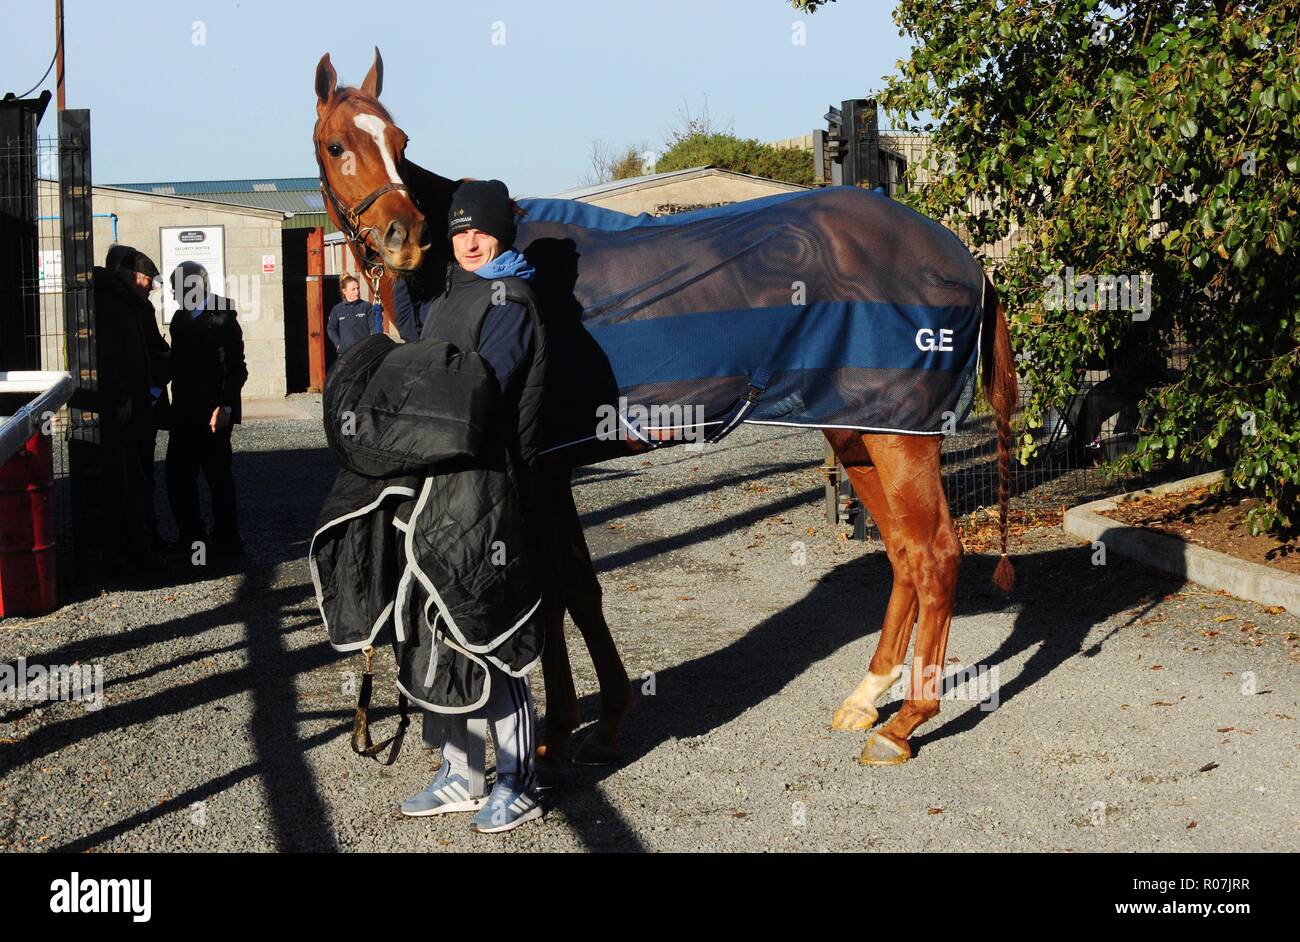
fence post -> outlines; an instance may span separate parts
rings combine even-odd
[[[99,574],[103,557],[103,489],[93,277],[94,259],[91,161],[90,112],[82,108],[58,112],[59,146],[59,189],[65,337],[67,371],[73,376],[74,390],[68,405],[68,464],[74,541],[74,578],[78,581],[91,581]]]
[[[325,384],[325,357],[324,338],[325,328],[323,307],[324,245],[322,227],[315,227],[309,234],[307,240],[307,272],[306,276],[309,385],[309,392],[322,392]]]

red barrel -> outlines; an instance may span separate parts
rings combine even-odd
[[[56,564],[54,549],[53,502],[53,471],[51,437],[37,432],[24,447],[0,467],[0,616],[43,614],[57,608]]]

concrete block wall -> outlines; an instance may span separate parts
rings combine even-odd
[[[792,149],[805,150],[811,152],[814,147],[813,135],[811,133],[771,142],[771,146],[780,149]]]
[[[180,198],[94,187],[93,210],[96,214],[117,213],[117,241],[142,249],[161,267],[160,228],[176,226],[223,225],[226,278],[236,277],[240,292],[232,293],[244,338],[249,377],[243,391],[244,398],[284,397],[286,391],[281,234],[283,214],[272,211],[230,206]],[[95,255],[101,265],[113,237],[112,219],[94,218]],[[263,274],[264,255],[276,256],[276,272]],[[162,325],[160,311],[158,320],[166,337],[168,328]]]

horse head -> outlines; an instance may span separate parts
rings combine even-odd
[[[349,240],[361,266],[374,278],[384,266],[396,272],[412,272],[420,268],[431,245],[429,228],[399,172],[408,139],[378,100],[382,86],[382,60],[376,47],[374,62],[360,87],[337,86],[337,77],[327,52],[318,63],[315,80],[318,116],[313,133],[313,145],[320,169],[321,186],[330,217]]]

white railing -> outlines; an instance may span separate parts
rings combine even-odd
[[[49,417],[60,409],[70,398],[74,390],[73,377],[66,372],[46,371],[0,371],[0,394],[29,393],[35,395],[12,416],[0,416],[0,465],[16,454]]]

